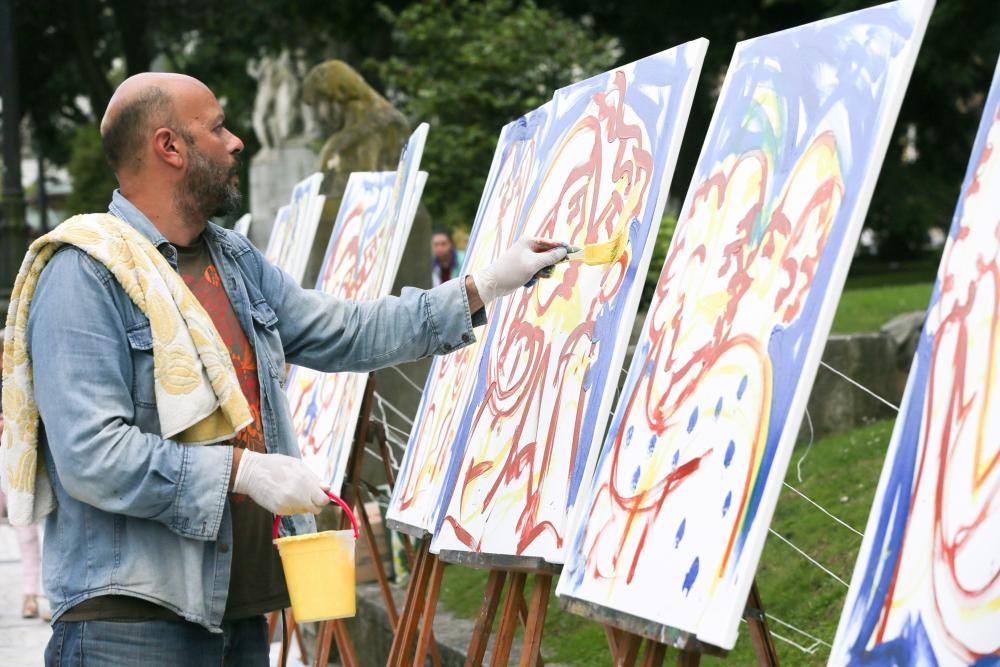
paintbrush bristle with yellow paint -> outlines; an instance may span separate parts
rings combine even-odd
[[[565,244],[567,251],[566,257],[558,263],[582,260],[585,264],[593,266],[609,264],[618,260],[624,252],[628,242],[628,220],[626,219],[618,226],[608,241],[588,244],[581,248]],[[525,287],[532,287],[539,278],[546,278],[551,276],[557,264],[545,268],[538,272],[526,283]]]
[[[618,260],[624,252],[628,243],[628,226],[627,220],[620,224],[608,241],[584,245],[583,249],[571,245],[568,249],[567,259],[571,261],[581,260],[586,264],[591,266],[609,264]]]

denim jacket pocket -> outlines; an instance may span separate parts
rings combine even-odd
[[[128,329],[127,335],[131,356],[133,369],[132,376],[132,397],[137,407],[148,408],[156,408],[154,386],[153,345],[151,329],[148,319]]]
[[[254,325],[254,332],[258,347],[258,357],[266,360],[271,377],[275,379],[284,387],[285,371],[285,360],[284,351],[277,325],[278,317],[272,308],[265,301],[259,301],[251,305],[251,313]]]

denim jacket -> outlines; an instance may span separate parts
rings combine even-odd
[[[36,398],[42,421],[41,441],[58,506],[46,519],[43,578],[55,619],[72,606],[98,595],[127,595],[151,601],[213,631],[218,631],[226,604],[232,555],[230,513],[227,493],[233,450],[231,446],[192,446],[161,438],[153,388],[152,337],[150,324],[105,267],[72,246],[60,249],[43,270],[31,308],[28,329]],[[475,339],[463,280],[454,280],[428,291],[406,288],[401,295],[368,302],[342,301],[317,291],[299,288],[289,276],[272,265],[242,236],[209,223],[203,235],[235,311],[256,352],[261,392],[261,411],[267,451],[298,456],[297,442],[283,385],[285,362],[329,372],[373,370],[424,356],[457,350]],[[135,206],[116,190],[109,211],[144,233],[176,269],[176,250]],[[283,518],[282,533],[295,535],[316,530],[311,515]],[[485,320],[480,309],[476,325]]]

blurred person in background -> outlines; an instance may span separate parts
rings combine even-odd
[[[432,259],[432,286],[437,286],[459,275],[464,259],[464,252],[456,249],[451,230],[446,228],[436,228],[432,233],[431,243]]]

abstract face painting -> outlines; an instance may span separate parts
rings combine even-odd
[[[318,193],[323,177],[322,173],[315,173],[294,186],[288,207],[288,221],[280,227],[276,224],[272,232],[265,255],[271,262],[291,275],[299,283],[305,271],[309,252],[315,237],[325,198]]]
[[[453,446],[460,420],[467,406],[475,377],[475,368],[483,342],[482,331],[476,342],[452,354],[436,357],[432,364],[387,513],[387,522],[392,527],[419,537],[433,532],[435,519],[440,513],[442,499],[447,496],[448,482],[454,478],[454,469],[460,459],[461,449]],[[546,105],[503,128],[469,241],[462,270],[462,276],[482,270],[518,237],[520,215],[533,179],[538,138],[544,131],[551,114]],[[487,320],[492,321],[498,302],[487,305]]]
[[[386,295],[392,287],[426,175],[417,173],[414,183],[416,194],[398,222],[391,214],[397,172],[356,172],[350,176],[317,283],[316,289],[346,300],[371,300]],[[367,375],[356,373],[328,374],[293,365],[288,377],[286,390],[303,459],[335,493],[341,488],[364,393]]]
[[[537,148],[535,176],[524,201],[521,234],[560,240],[578,246],[606,241],[618,232],[627,236],[624,252],[608,264],[590,267],[576,260],[559,265],[553,277],[507,296],[493,314],[493,324],[483,348],[469,402],[455,439],[465,450],[432,550],[469,552],[488,565],[493,556],[532,558],[561,563],[569,517],[581,483],[594,464],[595,444],[602,436],[666,197],[666,193],[707,42],[700,39],[558,91],[552,102],[552,120]]]
[[[362,300],[379,297],[388,268],[388,250],[393,241],[389,210],[395,178],[394,172],[354,173],[349,178],[317,283],[315,288],[343,299]],[[357,418],[357,408],[363,394],[367,375],[352,373],[327,374],[295,365],[289,373],[286,389],[302,457],[323,481],[330,482],[333,490],[340,488]]]
[[[690,638],[731,649],[829,326],[930,9],[921,3],[892,3],[738,44],[591,486],[583,503],[558,590],[567,606],[611,622],[624,615],[653,622],[681,645]]]
[[[937,281],[889,449],[831,657],[831,664],[935,664],[940,665],[995,664],[1000,654],[1000,412],[997,384],[1000,373],[1000,68],[998,64],[940,267]]]
[[[274,265],[279,266],[278,261],[282,249],[287,241],[289,232],[288,227],[290,223],[290,207],[286,205],[279,208],[274,221],[265,253],[265,258]]]

